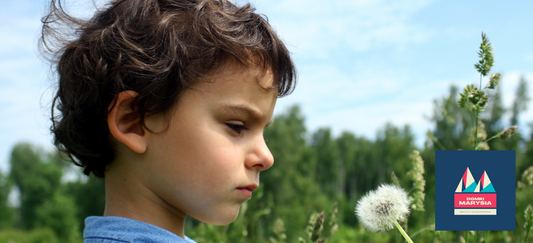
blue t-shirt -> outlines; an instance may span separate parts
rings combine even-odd
[[[185,239],[171,232],[153,225],[135,220],[127,218],[110,216],[106,217],[96,216],[92,216],[85,219],[85,228],[83,233],[84,239],[84,243],[195,243],[194,241],[185,236]]]

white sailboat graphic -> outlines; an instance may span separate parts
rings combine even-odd
[[[495,192],[495,190],[492,184],[490,179],[489,179],[488,175],[485,170],[480,180],[479,184],[481,184],[481,192]],[[478,186],[479,188],[479,185]]]
[[[495,190],[490,180],[486,171],[484,171],[482,176],[480,179],[479,183],[476,183],[468,167],[467,168],[460,181],[455,191],[456,193],[467,192],[477,193],[481,192],[488,193],[493,192],[494,194]]]
[[[463,183],[463,179],[461,179],[455,191],[456,193],[459,192],[459,193],[462,192]]]
[[[467,168],[457,187],[455,192],[474,192],[477,186],[473,177],[468,167]]]

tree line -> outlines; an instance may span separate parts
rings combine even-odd
[[[413,182],[406,175],[412,166],[409,156],[414,150],[419,150],[424,161],[426,185],[425,212],[412,212],[407,225],[408,229],[421,228],[434,223],[434,210],[435,150],[473,149],[472,142],[471,118],[466,109],[462,109],[457,105],[458,89],[452,85],[448,95],[434,100],[432,113],[427,117],[433,128],[428,132],[425,144],[418,148],[414,142],[415,138],[410,125],[396,126],[391,123],[385,124],[377,133],[374,140],[346,131],[335,137],[331,129],[326,127],[309,132],[305,125],[305,117],[299,106],[293,106],[275,117],[272,125],[265,130],[265,137],[268,145],[275,158],[275,166],[261,174],[261,185],[254,197],[241,208],[241,213],[234,223],[228,226],[218,226],[206,225],[189,217],[186,223],[186,234],[199,242],[297,242],[299,238],[307,239],[309,218],[313,213],[325,211],[325,220],[323,237],[332,242],[393,242],[393,233],[368,233],[360,227],[354,214],[354,208],[359,198],[382,183],[390,183],[392,171],[397,175],[400,185],[408,189],[412,187]],[[12,148],[9,172],[0,173],[0,242],[62,242],[80,242],[85,216],[102,215],[105,202],[103,181],[92,177],[79,177],[75,180],[64,180],[65,174],[81,174],[55,151],[47,151],[32,143],[19,143]],[[504,107],[501,94],[497,89],[491,97],[487,110],[481,118],[486,136],[491,137],[504,129],[505,124],[518,124],[530,101],[526,79],[522,78],[516,91],[513,104],[509,107]],[[519,180],[523,171],[533,165],[533,120],[529,134],[518,133],[507,141],[491,140],[487,145],[493,150],[516,150],[517,180]],[[517,190],[517,225],[522,225],[524,208],[533,196],[533,189]],[[429,230],[420,234],[417,241],[426,242],[432,241],[440,233]],[[516,232],[500,232],[491,236],[520,239],[521,230],[518,226]],[[451,232],[448,239],[459,240]]]

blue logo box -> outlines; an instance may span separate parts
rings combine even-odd
[[[515,172],[516,168],[515,151],[467,151],[456,150],[452,151],[435,151],[435,230],[456,231],[474,230],[479,231],[515,231],[515,187],[516,183]]]

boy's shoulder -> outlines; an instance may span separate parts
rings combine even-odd
[[[169,242],[184,243],[196,243],[187,237],[184,239],[176,235],[171,232],[153,225],[127,218],[119,217],[110,217],[92,216],[85,219],[84,239],[84,243],[165,243]]]

